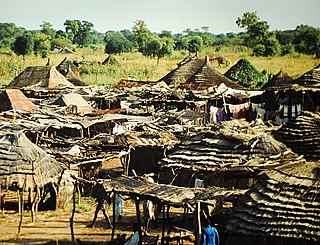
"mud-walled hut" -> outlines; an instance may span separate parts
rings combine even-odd
[[[233,210],[232,215],[227,227],[228,237],[225,244],[273,244],[277,245],[298,244],[320,244],[320,201],[319,162],[307,162],[301,158],[294,160],[289,160],[283,159],[281,166],[264,172],[259,175],[257,179],[257,183],[239,200],[239,204]]]

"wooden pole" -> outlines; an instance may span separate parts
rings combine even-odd
[[[77,186],[77,180],[74,184],[73,195],[72,202],[73,200],[73,205],[72,214],[70,218],[70,226],[71,234],[71,238],[73,242],[75,241],[74,232],[73,223],[74,217],[76,206],[76,199],[75,195]]]
[[[136,212],[137,216],[137,221],[139,229],[138,231],[139,233],[139,243],[137,243],[141,245],[142,243],[142,237],[141,224],[140,209],[139,205],[140,203],[139,197],[135,197]]]
[[[164,238],[165,234],[164,236],[165,232],[165,206],[163,203],[163,213],[162,228],[162,232],[161,245],[164,245]]]
[[[116,206],[115,200],[116,192],[113,192],[113,219],[112,224],[113,222],[112,232],[112,236],[111,238],[113,241],[115,233],[116,219],[115,205]]]
[[[23,209],[24,209],[23,205],[24,207],[23,202],[23,190],[21,191],[18,190],[19,200],[19,209],[20,219],[18,229],[18,235],[22,234],[21,233],[21,229],[23,217]]]
[[[197,228],[196,233],[196,241],[195,245],[200,245],[201,243],[201,220],[200,216],[201,210],[201,202],[197,202],[196,207],[196,224]]]

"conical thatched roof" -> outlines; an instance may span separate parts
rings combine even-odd
[[[85,86],[86,84],[82,81],[80,79],[80,71],[79,67],[78,67],[66,57],[64,59],[56,68],[60,73],[66,77],[69,82],[76,86]]]
[[[75,86],[67,80],[54,66],[31,66],[33,67],[28,67],[21,73],[12,80],[7,87],[10,88],[36,88],[55,89],[72,88]]]
[[[170,72],[165,76],[158,81],[163,81],[168,85],[176,85],[186,81],[193,75],[198,71],[199,67],[203,66],[205,61],[204,59],[201,59],[197,56],[188,56],[182,61],[178,64],[178,67]]]
[[[223,83],[224,84],[228,87],[238,89],[243,89],[243,87],[233,82],[225,76],[213,68],[210,67],[207,59],[205,59],[203,64],[198,67],[197,71],[192,74],[186,81],[181,83],[178,87],[178,88],[182,89],[201,90],[205,90],[209,88],[210,87],[217,87]]]
[[[265,172],[257,178],[257,182],[245,196],[240,199],[239,203],[235,208],[233,212],[232,217],[227,226],[227,230],[232,233],[230,237],[238,236],[246,240],[248,244],[270,244],[282,238],[287,240],[277,244],[311,244],[307,242],[320,243],[320,197],[319,162],[307,162],[302,159],[290,160],[282,159],[282,166]],[[261,238],[260,242],[256,241]],[[230,244],[236,244],[231,242]]]
[[[241,59],[224,74],[225,76],[243,86],[243,87],[253,89],[261,87],[267,82],[267,77],[257,70],[248,60],[243,58],[244,59]]]
[[[12,181],[18,181],[18,186],[22,187],[24,183],[24,179],[27,178],[28,186],[38,185],[40,187],[44,186],[46,183],[55,182],[60,178],[64,169],[63,165],[52,158],[43,150],[39,147],[31,142],[22,132],[0,132],[0,178],[9,176]]]
[[[276,131],[274,133],[275,138],[284,143],[289,147],[295,152],[303,155],[308,158],[313,158],[320,159],[320,113],[314,113],[304,111],[306,112],[301,112],[297,118],[293,118],[285,125],[284,125]]]
[[[318,66],[311,70],[305,73],[301,76],[295,80],[290,83],[294,84],[297,84],[303,87],[317,88],[318,90],[320,87],[320,63]]]
[[[294,79],[285,72],[282,70],[280,70],[277,74],[272,77],[262,88],[265,89],[283,89],[290,88],[291,86],[291,84],[290,84],[293,80]]]
[[[0,97],[0,101],[1,106],[0,107],[0,111],[6,111],[10,110],[28,112],[34,111],[39,109],[40,108],[36,105],[28,98],[18,89],[6,89],[1,92]]]
[[[66,77],[69,71],[71,70],[74,75],[79,78],[80,76],[80,70],[74,63],[70,61],[68,57],[65,57],[56,68],[60,73]]]
[[[112,55],[111,54],[101,63],[104,65],[115,65],[120,66],[120,64],[118,60]]]

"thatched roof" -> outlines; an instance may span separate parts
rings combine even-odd
[[[138,196],[142,200],[151,200],[157,203],[161,202],[167,204],[177,207],[183,207],[187,204],[194,205],[198,201],[202,201],[204,202],[217,199],[215,198],[221,197],[227,200],[243,194],[245,192],[242,190],[236,190],[225,188],[218,187],[202,188],[188,188],[162,184],[152,183],[137,179],[126,177],[119,177],[119,178],[111,180],[112,179],[104,180],[103,185],[105,192],[115,191],[118,193],[131,196]]]
[[[37,185],[41,187],[48,183],[57,181],[60,177],[64,169],[63,165],[52,158],[43,150],[39,147],[31,142],[22,132],[0,132],[0,178],[7,178],[8,175],[12,181],[15,180],[18,182],[18,186],[22,187],[24,183],[24,179],[27,178],[29,183],[26,183],[30,186]]]
[[[313,158],[320,159],[320,113],[315,113],[304,111],[296,118],[292,118],[286,125],[284,125],[276,131],[274,133],[275,138],[284,143],[289,147],[295,152],[303,155],[308,158]]]
[[[186,81],[193,75],[198,71],[199,67],[203,66],[206,60],[198,58],[198,56],[189,56],[179,63],[177,68],[173,70],[159,80],[160,81],[158,82],[163,81],[168,85],[181,84],[179,83],[184,82]]]
[[[112,55],[111,54],[101,63],[104,65],[115,65],[120,66],[120,64],[118,60]]]
[[[119,88],[117,89],[124,88],[135,88],[145,86],[154,86],[158,83],[157,82],[151,81],[141,81],[129,79],[121,79],[121,80],[117,82],[117,83],[113,85],[113,88]]]
[[[69,71],[73,71],[72,72],[75,76],[79,78],[80,76],[80,70],[74,63],[70,61],[68,57],[65,57],[56,68],[60,73],[66,77]]]
[[[249,161],[256,158],[262,158],[267,159],[270,157],[289,158],[295,155],[282,143],[276,140],[268,133],[264,133],[260,132],[256,134],[250,134],[229,132],[225,130],[215,131],[208,131],[199,133],[195,135],[186,137],[176,147],[172,153],[167,154],[167,157],[161,160],[160,163],[162,168],[176,168],[200,170],[205,170],[221,172],[241,168],[241,169],[246,168]],[[260,169],[269,167],[267,163],[260,166],[258,164],[255,168]]]
[[[76,86],[85,86],[86,84],[82,81],[80,79],[80,71],[79,67],[78,67],[66,57],[64,59],[56,68],[59,72],[67,78],[67,80]]]
[[[21,73],[12,80],[7,87],[10,88],[36,88],[55,89],[72,88],[75,86],[67,80],[54,66],[31,66],[33,67],[28,67]]]
[[[291,82],[292,85],[296,85],[296,84],[304,88],[317,89],[319,89],[320,87],[320,63],[318,66],[311,70],[303,74],[303,75],[296,79]]]
[[[188,78],[187,77],[186,81],[182,81],[178,87],[178,88],[182,89],[201,90],[205,90],[209,88],[210,87],[217,87],[223,83],[224,84],[228,87],[237,89],[241,89],[244,88],[240,85],[235,83],[225,76],[213,68],[210,67],[209,61],[205,58],[203,63],[201,65],[199,61],[197,70]]]
[[[262,88],[265,89],[284,89],[292,87],[290,83],[293,81],[293,78],[287,73],[282,70],[280,70],[277,74],[272,77]]]
[[[166,146],[170,147],[174,147],[179,141],[173,133],[169,132],[161,131],[157,132],[153,132],[149,130],[149,131],[126,132],[117,136],[116,135],[115,142],[120,145],[136,147],[139,146],[162,147]]]
[[[29,99],[18,89],[7,89],[2,91],[0,97],[2,106],[0,106],[0,111],[5,111],[10,110],[28,112],[34,111],[39,109],[40,108],[36,105]]]
[[[320,193],[319,170],[319,162],[306,162],[303,158],[289,161],[283,158],[282,166],[265,172],[258,177],[257,182],[245,196],[239,201],[239,205],[233,211],[232,218],[229,222],[227,230],[233,234],[237,234],[250,240],[247,236],[254,237],[269,238],[273,241],[276,238],[298,239],[307,241],[320,242]],[[308,244],[307,243],[282,243],[280,244]]]

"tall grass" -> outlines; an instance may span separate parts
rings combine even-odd
[[[177,66],[176,64],[189,54],[185,51],[175,51],[171,56],[161,59],[158,66],[156,59],[145,58],[140,52],[124,53],[115,57],[121,65],[111,65],[105,66],[101,65],[108,55],[104,53],[103,45],[99,47],[95,47],[79,49],[74,53],[70,54],[52,53],[49,57],[53,65],[57,65],[67,56],[72,60],[84,63],[81,66],[81,79],[88,84],[110,86],[123,78],[133,77],[139,80],[158,80]],[[211,57],[222,56],[229,60],[233,66],[241,58],[246,58],[260,71],[266,69],[269,73],[276,74],[281,68],[290,75],[295,78],[312,69],[320,63],[320,59],[316,59],[312,56],[297,54],[288,55],[281,57],[253,57],[250,49],[243,47],[233,47],[231,48],[224,48],[217,50],[213,48],[206,48],[200,52],[200,57],[209,56]],[[9,51],[7,52],[0,52],[0,84],[7,84],[18,74],[28,66],[46,65],[48,59],[31,55],[26,57],[24,62],[22,57],[18,57],[13,53]],[[226,72],[230,67],[223,66],[218,67],[213,64],[215,69],[222,73]]]

